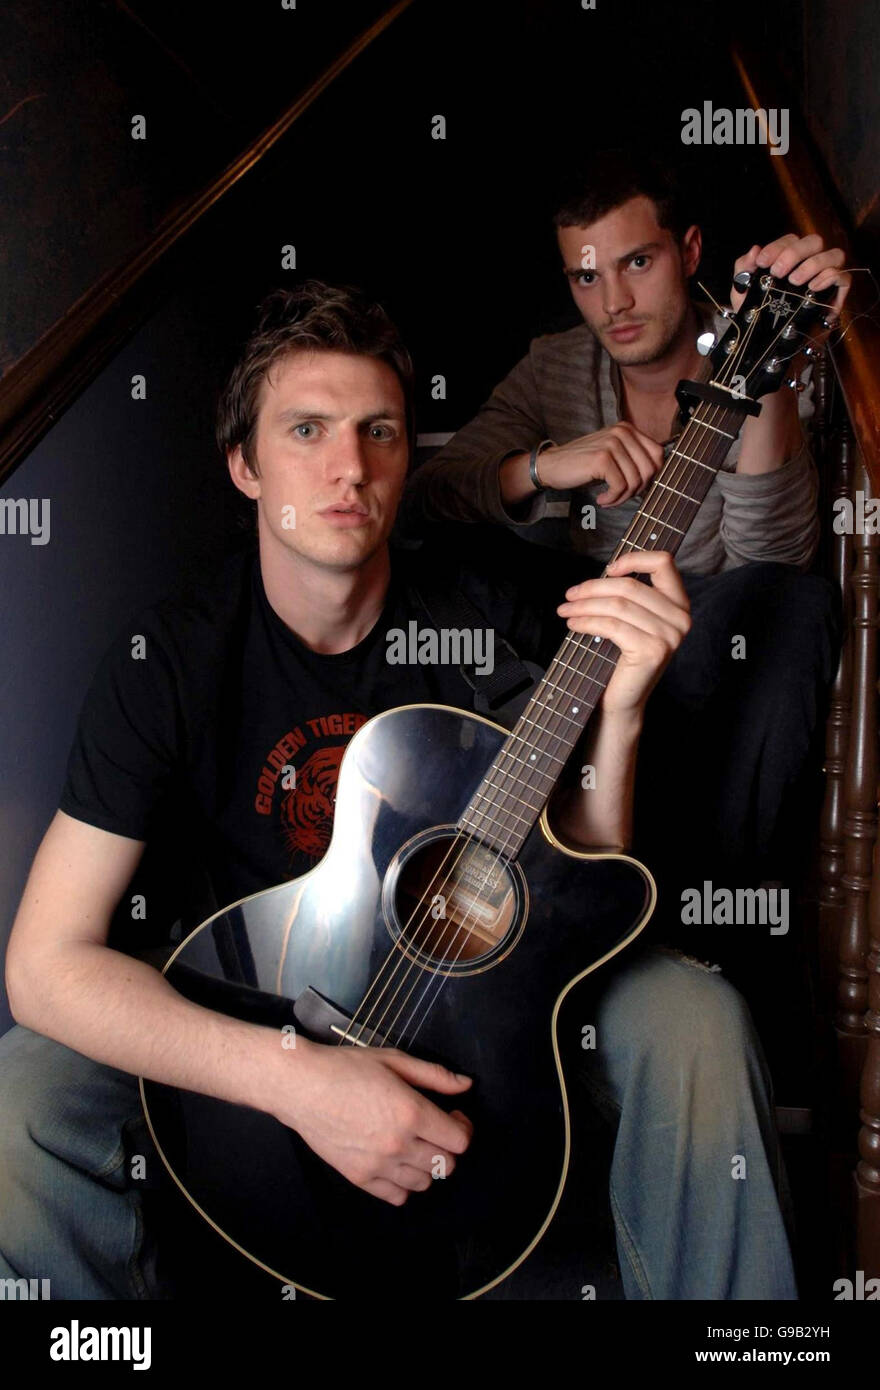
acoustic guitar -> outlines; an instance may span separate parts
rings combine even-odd
[[[544,1235],[560,1202],[572,1152],[569,1107],[559,1041],[561,1010],[577,984],[636,940],[652,912],[656,894],[650,872],[627,854],[579,851],[559,842],[547,818],[547,804],[615,668],[619,650],[610,640],[569,632],[511,731],[473,713],[427,704],[392,709],[371,719],[353,737],[341,763],[332,840],[323,860],[308,874],[242,900],[211,917],[179,946],[163,972],[180,994],[222,1013],[279,1029],[281,1046],[302,1036],[329,1046],[401,1047],[474,1078],[466,1095],[434,1103],[464,1107],[474,1125],[473,1139],[451,1174],[396,1208],[359,1190],[315,1155],[296,1133],[265,1113],[141,1080],[142,1102],[159,1152],[178,1186],[204,1218],[246,1257],[296,1290],[321,1298],[473,1299],[497,1285],[525,1259]],[[829,298],[766,275],[742,273],[736,281],[746,298],[713,349],[708,381],[680,383],[677,393],[686,422],[615,553],[677,549],[746,416],[760,412],[759,397],[777,388]]]

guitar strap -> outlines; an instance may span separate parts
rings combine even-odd
[[[523,661],[508,641],[495,632],[493,671],[487,674],[480,674],[474,665],[460,664],[460,673],[474,693],[474,710],[508,726],[514,723],[544,672],[536,663]],[[462,630],[488,629],[492,626],[477,606],[457,587],[421,577],[417,583],[410,583],[410,592],[425,611],[435,628]]]

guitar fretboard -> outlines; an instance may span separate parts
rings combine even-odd
[[[609,639],[569,632],[527,705],[457,824],[510,860],[517,856],[541,813],[614,670],[621,651]],[[676,552],[712,483],[747,413],[731,399],[730,407],[704,403],[693,413],[648,491],[612,558],[633,550]]]

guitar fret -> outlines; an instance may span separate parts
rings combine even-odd
[[[521,777],[513,777],[513,774],[508,771],[503,771],[493,763],[485,777],[485,785],[491,785],[493,791],[502,791],[502,788],[496,787],[492,782],[492,773],[498,773],[500,777],[504,777],[508,780],[517,781],[521,783],[531,791],[537,791],[539,795],[544,796],[545,795],[539,787],[529,787]],[[544,773],[539,767],[535,767],[534,771],[537,771],[539,777],[551,777],[553,773]],[[526,807],[529,803],[522,798],[516,798]],[[477,796],[485,796],[485,791],[477,791]]]
[[[580,677],[588,679],[592,682],[604,688],[603,682],[592,676],[567,662],[563,661],[561,657],[558,656],[554,658],[554,664],[558,663],[574,673]]]
[[[520,816],[512,809],[502,807],[502,804],[487,796],[485,792],[479,793],[492,809],[493,813],[500,810],[502,815],[511,815],[525,823],[532,823]],[[516,804],[524,807],[533,815],[539,812],[547,798],[546,793],[542,793],[537,804],[533,804],[528,800],[520,797],[516,797]],[[488,815],[486,811],[479,811],[475,801],[474,805],[480,815]],[[493,791],[500,791],[500,788],[492,787]]]
[[[553,780],[554,774],[540,768],[535,763],[533,770],[537,775],[546,779]],[[508,771],[503,774],[507,780],[518,782],[525,786],[529,785],[525,779],[516,776]],[[486,782],[491,785],[491,769],[487,775]],[[536,791],[541,789],[534,787],[529,788]],[[500,790],[500,788],[495,789]]]
[[[701,461],[679,451],[675,451],[673,456],[683,458],[703,468],[706,468],[714,474],[718,470]]]
[[[661,487],[674,493],[695,505],[699,505],[698,500],[693,498],[688,494],[683,492],[669,484],[664,482],[660,478],[656,478],[655,486]]]
[[[532,825],[531,821],[518,815],[515,811],[509,810],[504,810],[502,814],[513,817],[515,819],[522,821],[523,824]],[[484,819],[492,820],[493,816],[490,813],[474,808],[476,814],[480,816]],[[495,810],[499,809],[496,805]]]
[[[527,761],[518,757],[508,747],[503,747],[500,751],[498,756],[504,754],[514,759],[514,761],[519,762],[524,766],[528,765]],[[561,759],[549,752],[549,750],[539,750],[542,756],[549,757],[561,764],[565,763],[566,759]],[[511,735],[524,743],[526,747],[532,746],[520,735]],[[551,735],[554,737],[560,737],[557,735]],[[494,761],[491,767],[495,767]]]
[[[602,652],[596,650],[591,652],[591,656],[598,657],[613,666],[616,665],[616,659],[605,656]],[[581,647],[580,650],[585,651],[590,649]],[[641,547],[636,546],[637,549],[641,549]]]
[[[569,716],[557,711],[552,712],[558,713],[561,717],[574,724],[578,727],[581,727],[581,720],[574,719]],[[530,719],[523,713],[521,720],[532,725],[542,730],[543,726],[535,721]],[[556,737],[561,737],[557,733]]]
[[[574,699],[584,698],[579,696],[573,691],[567,691],[562,687],[553,682],[548,679],[545,683],[550,687],[559,691],[565,695]],[[566,666],[570,670],[575,671],[579,676],[596,684],[602,686],[602,683],[585,672],[581,672],[566,663],[560,663]]]
[[[694,421],[693,423],[699,427],[709,429],[724,436],[732,442],[737,436],[719,428],[716,426],[703,421]]]
[[[507,852],[505,846],[510,837],[504,835],[504,827],[498,827],[498,834],[490,827],[481,826],[475,823],[474,818],[468,813],[462,817],[459,823],[459,827],[469,831],[483,841],[490,844],[497,850],[503,853]]]
[[[662,526],[675,531],[682,536],[687,533],[670,523],[642,510],[639,514],[639,519],[643,518],[651,520]]]

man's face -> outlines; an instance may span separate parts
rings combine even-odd
[[[653,200],[638,195],[588,226],[558,228],[558,241],[572,295],[584,319],[613,359],[627,367],[659,361],[680,340],[689,316],[687,277],[696,270],[701,248],[699,228],[691,227],[680,245],[669,230],[659,226]],[[583,265],[592,253],[592,270]]]
[[[408,446],[403,389],[393,368],[379,359],[333,351],[319,352],[297,350],[275,364],[262,383],[258,403],[254,477],[236,449],[230,456],[230,470],[237,487],[257,501],[261,541],[282,548],[320,567],[343,572],[358,569],[385,543],[392,528],[407,469]]]

